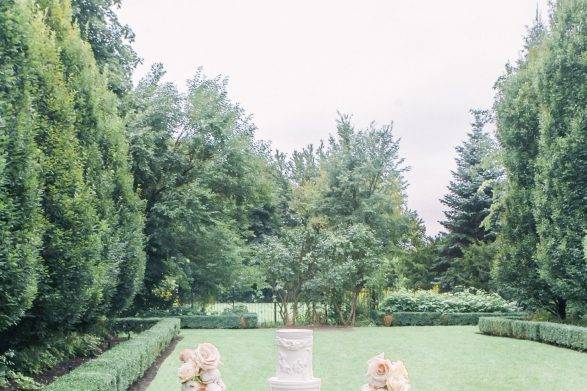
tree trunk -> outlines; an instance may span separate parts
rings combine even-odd
[[[566,319],[566,309],[567,303],[566,299],[560,298],[559,297],[556,301],[556,308],[557,316],[562,320]]]
[[[353,327],[355,326],[356,316],[356,311],[358,298],[358,294],[359,292],[354,291],[352,296],[350,313],[349,315],[349,319],[347,323],[347,325],[349,325]]]
[[[292,304],[293,309],[292,310],[292,324],[295,325],[298,318],[298,299],[296,298],[294,298]]]

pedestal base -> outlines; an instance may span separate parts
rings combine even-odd
[[[270,391],[320,391],[321,382],[320,379],[316,378],[308,380],[288,380],[280,379],[276,377],[271,377],[268,381]]]

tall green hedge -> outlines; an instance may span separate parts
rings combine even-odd
[[[484,334],[530,340],[547,343],[583,351],[587,350],[587,327],[582,327],[549,322],[538,322],[507,318],[483,317],[479,321],[479,330]]]
[[[124,391],[143,375],[161,353],[178,334],[180,327],[180,320],[176,318],[168,318],[160,320],[147,330],[107,351],[97,358],[86,363],[58,379],[46,387],[45,391]]]
[[[144,239],[144,206],[135,190],[129,162],[128,144],[123,122],[118,113],[119,100],[108,88],[106,76],[98,69],[90,47],[81,37],[78,27],[72,21],[70,0],[6,0],[0,2],[0,239],[0,330],[10,334],[10,338],[0,337],[1,347],[56,333],[80,329],[101,317],[119,313],[129,306],[142,283],[145,266]]]

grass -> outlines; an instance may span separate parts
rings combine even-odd
[[[314,334],[314,374],[322,379],[322,391],[357,391],[364,380],[366,361],[375,354],[385,351],[387,358],[404,360],[412,379],[413,390],[534,390],[581,390],[587,383],[587,354],[535,342],[481,335],[474,326],[416,327],[333,329],[316,330]],[[180,389],[177,378],[178,356],[180,349],[194,346],[202,342],[213,342],[221,351],[223,364],[220,370],[230,391],[267,391],[266,380],[274,374],[276,364],[275,329],[256,329],[252,330],[182,330],[183,339],[161,367],[158,374],[149,387],[147,391],[162,391]]]

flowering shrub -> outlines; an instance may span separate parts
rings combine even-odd
[[[511,312],[519,310],[515,304],[505,300],[495,293],[489,293],[482,291],[466,290],[454,293],[438,293],[431,291],[426,291],[422,290],[413,292],[402,290],[393,293],[386,297],[380,306],[380,310],[387,313],[402,312],[428,312],[451,313],[488,312]]]

